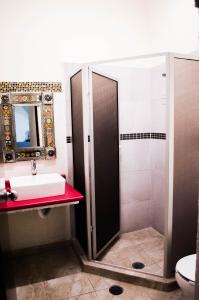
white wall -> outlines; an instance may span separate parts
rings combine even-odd
[[[123,56],[142,51],[146,48],[148,36],[145,32],[146,23],[143,10],[139,0],[116,0],[106,1],[88,0],[82,1],[56,0],[38,0],[32,1],[28,0],[0,0],[0,34],[1,38],[0,57],[0,81],[61,81],[64,87],[63,94],[55,93],[55,129],[57,153],[57,159],[50,161],[38,161],[38,173],[55,172],[68,174],[67,159],[67,149],[65,141],[67,120],[66,115],[66,104],[65,100],[67,92],[65,88],[66,73],[64,73],[63,62],[72,62],[93,60]],[[9,216],[10,245],[11,249],[22,248],[57,241],[57,238],[70,238],[70,225],[69,210],[55,210],[46,220],[40,220],[36,213],[26,213]],[[13,164],[1,165],[1,175],[6,177],[30,174],[30,162],[20,162]],[[132,43],[130,48],[121,46],[127,44]],[[52,230],[52,222],[55,222],[55,229]],[[29,238],[31,229],[32,236],[37,238]]]
[[[69,62],[88,61],[118,57],[130,56],[134,54],[161,50],[182,51],[191,51],[198,48],[197,36],[199,31],[197,10],[194,6],[194,0],[106,0],[78,0],[74,1],[70,0],[32,0],[0,0],[0,34],[1,38],[0,57],[0,80],[56,80],[59,76],[59,69],[58,62]]]
[[[161,50],[190,51],[198,49],[197,39],[198,25],[197,12],[191,0],[105,0],[78,0],[74,1],[70,0],[17,0],[0,0],[0,34],[1,38],[0,57],[0,81],[60,81],[64,84],[66,77],[60,62],[69,62],[88,61],[121,57]],[[67,173],[67,154],[65,142],[66,131],[65,96],[65,91],[61,94],[55,94],[55,123],[57,151],[57,161],[43,162],[38,163],[38,168],[40,173],[55,171]],[[30,164],[26,162],[22,162],[15,164],[7,164],[5,168],[0,167],[0,176],[5,172],[6,176],[30,174]],[[16,223],[15,232],[22,230],[17,227],[19,220],[23,223],[23,217],[20,216]],[[67,222],[66,239],[70,237],[70,230]],[[32,220],[32,224],[37,221],[36,216]],[[66,217],[69,223],[68,213]]]
[[[78,0],[74,1],[70,0],[37,0],[33,1],[29,0],[1,0],[0,5],[0,29],[1,43],[4,47],[0,47],[0,80],[57,80],[59,77],[59,69],[58,62],[73,62],[104,59],[120,56],[125,56],[133,53],[137,53],[146,49],[148,40],[145,12],[142,4],[147,0],[111,0],[107,1],[103,0]]]
[[[147,21],[149,25],[150,44],[148,50],[157,52],[162,51],[171,51],[185,53],[191,52],[199,49],[198,35],[199,29],[198,14],[198,10],[194,6],[194,0],[150,0],[145,3],[146,4],[145,8],[147,11]]]

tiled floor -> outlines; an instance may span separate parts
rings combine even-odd
[[[189,300],[182,296],[181,291],[177,290],[173,292],[166,293],[122,282],[117,281],[103,277],[82,272],[78,260],[70,246],[66,249],[62,249],[52,250],[39,255],[33,255],[14,259],[9,263],[13,270],[9,270],[15,279],[16,288],[10,290],[10,294],[14,291],[17,296],[17,300],[64,300],[68,299],[73,300],[107,300],[111,299],[122,300]],[[123,294],[119,296],[114,296],[109,293],[109,287],[116,284],[124,288]],[[11,296],[8,300],[14,300]]]
[[[131,284],[120,282],[94,275],[81,272],[77,274],[72,274],[59,278],[50,280],[45,282],[19,287],[17,289],[17,300],[64,300],[68,299],[75,300],[107,300],[111,299],[126,300],[188,300],[181,295],[180,289],[173,292],[167,293],[145,288]],[[109,293],[109,288],[114,284],[120,285],[124,290],[123,294],[118,296],[114,296]]]
[[[145,267],[139,271],[156,275],[163,276],[164,247],[164,237],[157,231],[150,227],[144,229],[132,232],[121,234],[120,238],[112,245],[109,248],[103,255],[99,260],[103,262],[109,264],[132,269],[132,262],[140,262],[144,263]]]

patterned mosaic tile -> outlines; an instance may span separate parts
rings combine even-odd
[[[17,92],[62,92],[62,86],[60,82],[0,82],[0,93]]]

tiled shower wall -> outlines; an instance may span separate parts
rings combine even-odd
[[[102,67],[101,72],[111,76],[119,82],[119,120],[120,142],[120,189],[121,197],[121,232],[127,232],[147,227],[153,227],[162,233],[164,232],[164,182],[165,140],[165,136],[150,133],[166,133],[165,123],[166,107],[166,74],[165,65],[161,65],[153,68],[108,67]],[[133,133],[147,133],[144,135],[133,135]],[[123,134],[132,134],[127,137]]]
[[[150,145],[151,139],[132,139],[128,140],[120,141],[120,176],[121,198],[121,231],[126,232],[150,226],[152,226],[151,205],[152,196],[151,169],[151,152]],[[128,73],[124,73],[120,78],[119,83],[119,125],[120,133],[135,133],[150,132],[151,127],[150,102],[150,71],[147,69],[128,69]]]

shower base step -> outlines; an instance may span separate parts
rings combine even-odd
[[[76,239],[73,239],[73,245],[74,249],[81,261],[82,267],[84,272],[91,273],[96,275],[100,275],[106,277],[116,280],[122,281],[134,284],[167,292],[174,290],[178,288],[178,286],[174,277],[170,278],[166,278],[154,275],[143,273],[114,266],[111,266],[95,260],[89,261],[83,251],[81,247]]]

